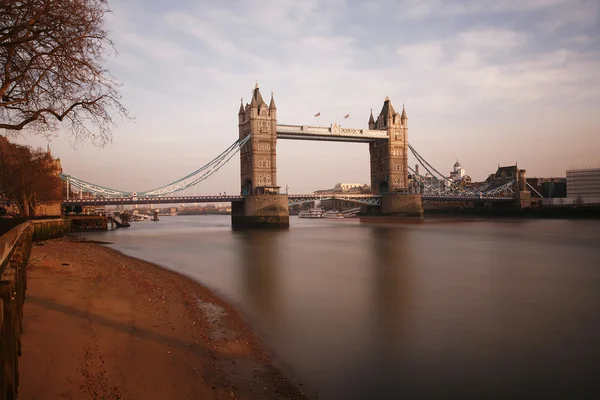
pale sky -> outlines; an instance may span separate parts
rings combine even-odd
[[[143,192],[185,176],[216,156],[238,138],[237,115],[241,96],[248,102],[256,79],[266,100],[274,90],[279,123],[328,126],[335,121],[345,127],[366,128],[370,109],[378,113],[387,94],[398,111],[405,104],[409,119],[409,141],[436,169],[448,174],[457,158],[474,180],[482,180],[498,166],[516,163],[531,176],[563,176],[571,165],[600,166],[600,9],[598,0],[406,0],[357,1],[343,0],[169,1],[121,0],[109,2],[114,12],[108,21],[119,55],[106,61],[109,70],[122,84],[123,101],[136,121],[122,121],[113,134],[113,142],[101,149],[82,142],[76,146],[59,136],[51,140],[52,153],[61,158],[64,172],[87,181],[120,190]],[[338,182],[369,183],[368,145],[279,140],[278,145],[278,184],[295,194],[333,187]],[[239,157],[235,157],[222,171],[185,194],[239,193]],[[47,141],[24,132],[19,141],[44,148]]]

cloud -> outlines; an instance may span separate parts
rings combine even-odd
[[[592,109],[600,107],[600,53],[597,37],[598,2],[581,0],[461,1],[382,0],[368,3],[345,0],[265,0],[232,2],[115,3],[115,17],[110,23],[121,55],[111,62],[116,76],[125,83],[126,101],[139,122],[114,134],[121,146],[144,143],[143,155],[151,155],[156,165],[181,164],[182,174],[197,168],[200,159],[209,159],[237,138],[237,114],[240,94],[247,100],[257,77],[264,97],[274,88],[280,123],[319,124],[342,122],[346,126],[365,127],[371,106],[377,112],[388,93],[397,108],[405,101],[411,122],[411,141],[441,169],[450,167],[458,156],[474,176],[485,176],[490,170],[489,159],[478,161],[483,153],[497,161],[529,156],[528,150],[513,144],[555,136],[551,144],[567,151],[599,129]],[[339,159],[324,158],[306,166],[305,155],[329,151],[330,146],[308,143],[281,144],[280,182],[287,182],[298,192],[330,186],[341,180],[368,181],[368,156],[363,146],[339,145]],[[159,186],[172,177],[158,170],[151,171],[138,161],[127,166],[137,178],[115,186],[122,187],[142,181],[135,189]],[[78,163],[102,163],[118,153],[109,147],[100,155],[91,155],[84,162],[74,156],[62,157],[66,170],[77,176]],[[537,161],[533,168],[559,175],[552,162]],[[234,167],[226,177],[235,188],[239,179]],[[164,151],[168,142],[179,151]],[[501,133],[502,141],[485,139]],[[319,110],[323,114],[317,121],[311,116]],[[341,119],[350,112],[350,120]]]
[[[460,33],[458,38],[460,46],[479,51],[493,50],[494,51],[509,51],[522,46],[526,43],[526,35],[521,32],[513,31],[506,29],[499,29],[490,28]]]
[[[572,0],[528,0],[524,1],[502,0],[463,0],[458,2],[450,0],[433,0],[429,1],[409,0],[404,2],[398,15],[399,19],[409,19],[413,18],[422,19],[436,17],[451,17],[480,14],[488,14],[512,12],[526,12],[549,8],[561,5],[567,5],[572,6]]]
[[[192,56],[191,52],[182,48],[175,41],[168,41],[154,37],[151,38],[137,33],[128,32],[120,36],[119,38],[122,45],[137,52],[141,52],[158,61],[177,63],[178,62],[185,62],[185,59]]]
[[[166,16],[167,23],[173,28],[179,29],[189,34],[204,43],[210,49],[221,56],[228,57],[235,55],[237,48],[233,42],[221,37],[220,30],[215,28],[214,24],[211,20],[205,19],[199,20],[189,15],[185,15],[180,13],[173,13]]]

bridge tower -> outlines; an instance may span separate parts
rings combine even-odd
[[[401,114],[396,112],[388,96],[386,96],[382,109],[377,118],[373,117],[372,110],[369,121],[369,130],[387,130],[387,138],[378,140],[369,144],[371,176],[371,186],[372,194],[381,194],[381,206],[375,213],[390,216],[423,216],[423,211],[421,194],[408,193],[408,119],[404,105]]]
[[[371,186],[373,194],[381,194],[398,192],[403,191],[408,187],[408,119],[403,105],[402,114],[396,112],[388,96],[386,97],[382,108],[376,120],[373,117],[372,110],[369,121],[369,129],[387,130],[388,138],[378,140],[369,144],[371,175]]]
[[[252,94],[251,102],[244,107],[242,102],[238,115],[239,125],[239,136],[240,140],[251,134],[253,138],[240,150],[240,160],[241,194],[246,195],[278,192],[276,168],[276,152],[277,138],[276,133],[277,123],[275,102],[272,94],[269,106],[264,102],[257,83]]]
[[[275,101],[272,93],[269,107],[263,99],[257,83],[249,103],[244,106],[243,99],[238,114],[239,137],[240,141],[251,134],[251,139],[240,149],[240,176],[241,194],[245,199],[232,203],[232,228],[239,229],[262,227],[270,227],[285,228],[289,227],[288,195],[280,195],[277,183],[276,155],[277,135],[277,122]]]

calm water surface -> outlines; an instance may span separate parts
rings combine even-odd
[[[161,217],[161,222],[136,222],[128,229],[84,235],[89,238],[114,242],[110,247],[188,275],[212,288],[238,306],[262,337],[266,346],[303,382],[325,399],[411,398],[445,394],[505,396],[519,393],[542,394],[586,394],[600,393],[600,222],[555,220],[493,221],[407,225],[362,225],[355,221],[306,220],[292,217],[289,231],[232,232],[228,216]]]

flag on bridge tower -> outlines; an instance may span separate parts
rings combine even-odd
[[[348,114],[344,116],[344,119],[346,119],[350,117],[350,114]]]
[[[315,114],[314,117],[319,117],[320,116],[320,112],[319,112]]]

